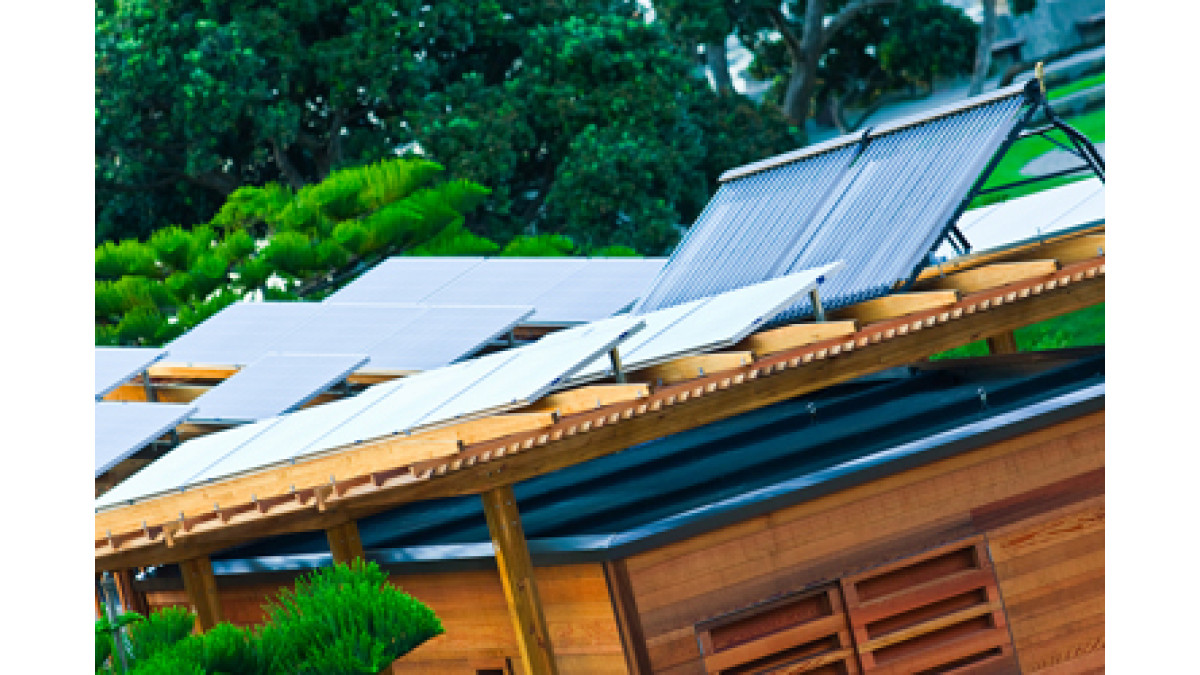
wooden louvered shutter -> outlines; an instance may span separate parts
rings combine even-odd
[[[818,589],[788,596],[729,616],[699,624],[696,628],[707,672],[728,675],[759,672],[846,675],[859,673],[840,592],[835,584]]]
[[[982,538],[972,538],[845,578],[840,582],[863,673],[879,674],[942,673],[1001,673],[1018,672],[995,576]]]

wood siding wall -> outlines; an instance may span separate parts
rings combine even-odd
[[[430,606],[443,622],[446,633],[425,643],[393,664],[392,673],[473,675],[478,671],[503,670],[509,662],[514,674],[523,673],[515,637],[496,570],[413,575],[393,575],[392,580],[406,592]],[[628,672],[603,567],[599,563],[536,568],[536,577],[560,673],[597,674]],[[219,589],[225,620],[240,625],[253,625],[265,619],[261,607],[281,585],[279,584]],[[148,591],[147,598],[151,608],[187,604],[186,595],[181,591]]]
[[[676,674],[705,672],[695,625],[776,597],[835,580],[966,537],[982,535],[993,561],[1017,655],[1026,673],[1049,667],[1086,668],[1103,663],[1103,500],[1104,412],[1098,412],[631,557],[624,561],[652,672]]]

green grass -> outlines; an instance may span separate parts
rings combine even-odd
[[[1019,352],[1038,351],[1068,347],[1099,345],[1105,344],[1104,318],[1104,303],[1090,307],[1021,328],[1013,332]],[[978,341],[931,356],[931,360],[986,356],[989,352],[985,341]]]
[[[1098,73],[1055,88],[1050,89],[1047,93],[1051,100],[1062,98],[1073,93],[1105,83],[1105,73]]]
[[[1020,172],[1021,168],[1037,157],[1059,148],[1038,135],[1015,142],[988,179],[985,188],[1030,178]],[[972,201],[970,209],[1007,200],[1089,178],[1091,173],[1080,173],[1037,182],[977,197]],[[1105,140],[1105,109],[1100,109],[1082,115],[1065,118],[1066,122],[1078,130],[1095,144]],[[1061,140],[1062,133],[1055,131],[1055,136]]]

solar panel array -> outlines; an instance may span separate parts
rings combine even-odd
[[[283,302],[234,303],[167,345],[173,362],[230,365],[248,365],[270,353],[313,354],[365,354],[368,359],[364,367],[371,370],[408,372],[442,366],[471,354],[512,329],[533,311],[529,306],[445,306],[405,303],[372,304]]]
[[[360,395],[197,438],[179,446],[96,500],[101,507],[261,469],[361,441],[415,432],[526,405],[560,386],[581,367],[640,329],[644,323],[635,317],[616,317],[563,331],[523,347],[503,351],[373,386]]]
[[[923,264],[983,168],[1019,123],[1025,103],[1023,84],[919,120],[908,120],[727,172],[722,185],[648,291],[634,307],[636,314],[661,309],[788,273],[843,260],[847,268],[822,289],[822,302],[827,310],[885,294]],[[811,304],[806,298],[781,316],[792,319],[812,312]]]
[[[166,356],[166,350],[159,348],[137,347],[95,347],[95,397],[98,401],[110,392],[143,372],[152,364]]]
[[[984,251],[1017,242],[1100,222],[1104,220],[1105,185],[1097,177],[1026,195],[1012,200],[966,211],[958,221],[958,226],[972,246],[972,251]],[[955,251],[948,245],[942,245],[935,254],[942,259],[953,257]]]
[[[765,324],[823,282],[825,277],[842,267],[839,261],[815,269],[793,273],[707,298],[688,302],[640,315],[647,327],[619,347],[622,368],[630,371],[653,366],[685,355],[696,354],[733,345]],[[576,377],[577,381],[612,375],[608,359],[600,359],[590,364]]]
[[[416,302],[436,304],[509,304],[532,305],[536,311],[522,323],[548,325],[571,325],[610,316],[626,308],[639,297],[666,263],[663,258],[556,258],[482,257],[434,258],[401,256],[387,259],[329,297],[326,302]]]
[[[171,430],[194,410],[193,406],[187,405],[135,402],[95,402],[95,476],[98,477],[148,444]]]
[[[239,371],[192,401],[196,409],[190,420],[194,422],[240,423],[258,420],[292,411],[342,380],[367,361],[366,355],[324,354],[269,354]]]

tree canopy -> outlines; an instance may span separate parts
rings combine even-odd
[[[494,190],[467,223],[474,233],[505,241],[516,235],[564,234],[583,246],[621,244],[648,253],[665,253],[708,198],[721,161],[743,162],[794,148],[801,140],[774,106],[714,98],[661,22],[646,22],[635,2],[586,0],[527,3],[516,0],[377,1],[317,0],[301,3],[250,3],[234,0],[98,0],[96,28],[96,125],[97,241],[146,236],[166,223],[205,223],[238,187],[275,181],[294,190],[319,181],[335,169],[377,161],[405,148],[423,151],[458,177],[471,179]],[[733,120],[748,123],[742,128],[722,126]]]

